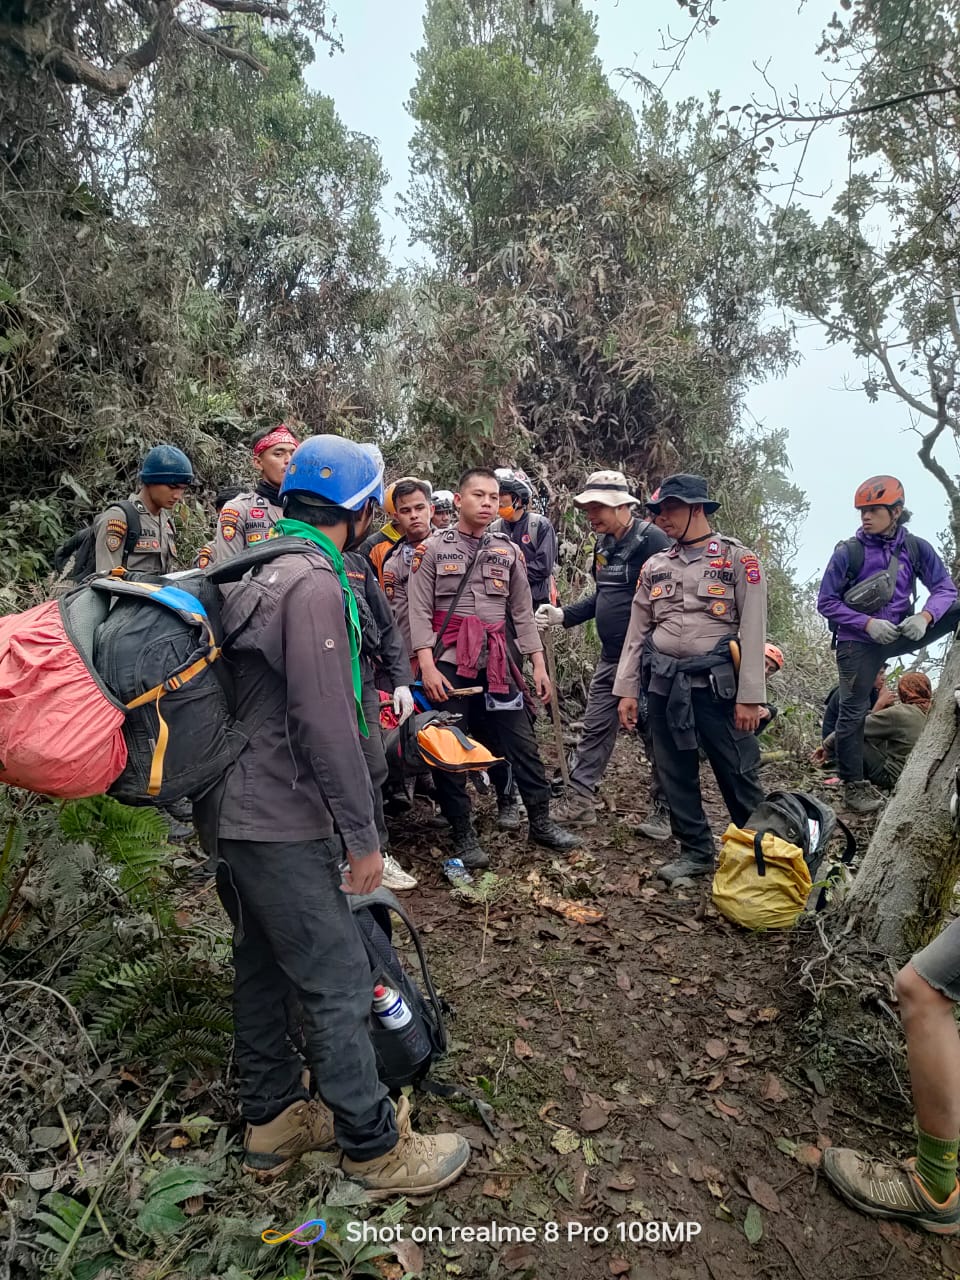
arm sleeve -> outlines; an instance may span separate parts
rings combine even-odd
[[[649,575],[645,567],[641,572],[637,590],[632,603],[629,623],[613,687],[613,694],[619,698],[639,698],[640,692],[641,660],[645,641],[652,628],[653,617],[649,594],[650,590]]]
[[[596,616],[597,593],[595,591],[572,604],[563,607],[563,628],[569,628],[578,626]]]
[[[957,588],[943,562],[931,545],[923,539],[917,539],[920,555],[920,581],[930,594],[921,608],[931,614],[934,623],[938,622],[949,609],[956,603],[958,594]]]
[[[900,706],[897,704],[877,712],[870,712],[864,719],[864,739],[882,740],[893,736],[897,730],[897,721],[899,717]]]
[[[212,563],[219,564],[238,555],[245,550],[246,544],[244,522],[245,514],[242,509],[229,503],[222,508],[218,518],[217,525],[212,544]]]
[[[408,619],[414,656],[420,650],[432,650],[436,640],[432,625],[434,609],[436,570],[435,560],[428,543],[420,543],[415,551],[408,583]]]
[[[409,685],[412,678],[409,660],[405,652],[405,646],[391,608],[377,581],[377,575],[368,561],[364,557],[365,593],[368,605],[380,632],[379,661],[394,689],[401,685]]]
[[[741,659],[738,683],[737,701],[746,704],[763,704],[766,700],[764,655],[767,615],[765,570],[759,569],[759,581],[753,583],[747,579],[747,568],[741,557],[735,564],[734,592],[740,619],[739,636],[741,652]]]
[[[320,569],[305,575],[286,593],[281,604],[282,648],[289,729],[295,736],[313,771],[338,830],[348,850],[358,857],[380,848],[374,815],[373,794],[359,738],[349,649],[340,584],[332,573]]]
[[[508,613],[515,631],[517,647],[522,654],[535,654],[543,651],[543,644],[534,619],[531,590],[523,559],[519,552],[515,552],[515,563],[510,574]]]
[[[849,563],[847,549],[842,546],[833,553],[823,577],[818,595],[817,610],[825,618],[838,626],[842,625],[863,632],[866,638],[866,630],[870,617],[851,608],[841,599],[846,586],[846,576]]]
[[[95,519],[95,566],[97,572],[106,572],[123,565],[124,541],[127,530],[127,521],[123,509],[115,506],[109,508]],[[118,534],[120,539],[118,547],[114,550],[107,543],[108,534]],[[107,531],[108,520],[114,524],[114,530]],[[119,530],[122,523],[122,532]]]

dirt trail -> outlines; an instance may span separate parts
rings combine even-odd
[[[732,1280],[755,1276],[905,1280],[960,1272],[960,1248],[852,1213],[824,1184],[816,1166],[826,1145],[856,1145],[882,1155],[911,1148],[910,1108],[891,1093],[876,1111],[876,1080],[868,1091],[855,1063],[838,1062],[833,1048],[820,1051],[809,1027],[810,998],[795,982],[799,963],[818,944],[814,931],[754,937],[731,927],[711,910],[696,920],[700,891],[667,890],[651,876],[673,847],[633,837],[623,817],[588,831],[583,850],[567,857],[531,856],[522,839],[494,835],[489,818],[481,822],[500,874],[483,939],[484,905],[457,901],[436,873],[439,860],[413,825],[398,826],[396,848],[409,850],[422,886],[406,898],[423,929],[436,975],[455,1009],[450,1077],[494,1098],[498,1141],[477,1122],[465,1127],[475,1153],[469,1175],[419,1218],[422,1222],[513,1224],[535,1228],[537,1243],[512,1245],[424,1245],[427,1274],[441,1275],[450,1263],[463,1275],[617,1276],[662,1280]],[[645,779],[626,751],[615,762],[605,791],[623,811],[645,792]],[[656,1223],[700,1223],[690,1242],[630,1244],[629,1233],[652,1233]],[[423,1127],[465,1121],[446,1105],[429,1099],[422,1104]],[[572,923],[559,914],[558,898],[604,913],[597,923]],[[547,1222],[559,1223],[557,1244],[544,1243]],[[586,1239],[574,1223],[610,1235]],[[714,797],[715,830],[724,826]]]

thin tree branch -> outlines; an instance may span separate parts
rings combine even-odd
[[[278,21],[290,21],[290,12],[282,7],[256,0],[204,0],[204,3],[221,12],[228,13],[252,14]]]
[[[201,28],[186,24],[178,20],[176,24],[180,31],[212,50],[225,59],[242,63],[262,75],[266,75],[269,69],[267,65],[261,62],[248,52],[223,43]]]
[[[815,124],[864,115],[900,105],[906,102],[954,93],[960,94],[960,84],[953,83],[932,89],[918,90],[860,106],[812,115],[789,115],[778,113],[765,113],[759,117],[759,124],[764,128],[790,123],[802,123]]]

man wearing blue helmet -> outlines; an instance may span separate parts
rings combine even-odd
[[[237,633],[231,648],[239,720],[251,727],[249,742],[199,815],[208,836],[216,836],[218,891],[233,924],[235,1057],[245,1129],[244,1168],[263,1180],[276,1177],[307,1151],[340,1147],[344,1171],[376,1196],[428,1194],[454,1181],[470,1158],[466,1140],[452,1134],[426,1137],[412,1133],[407,1099],[394,1106],[380,1081],[368,1026],[373,990],[366,953],[344,893],[368,893],[380,884],[383,864],[360,735],[367,732],[361,704],[360,633],[357,606],[344,569],[343,550],[363,537],[383,493],[383,462],[377,449],[323,434],[304,441],[292,456],[280,490],[284,513],[274,532],[291,539],[290,548],[239,580],[224,597],[224,630]],[[287,1037],[287,1007],[292,996],[301,1009],[305,1054],[319,1099],[303,1087],[303,1062]]]
[[[187,455],[173,445],[161,444],[150,449],[141,463],[139,490],[126,501],[109,506],[94,522],[94,539],[97,573],[122,568],[132,572],[162,574],[176,568],[175,529],[169,512],[183,499],[188,487],[194,483],[193,468]]]

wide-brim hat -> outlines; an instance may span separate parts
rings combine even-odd
[[[593,473],[588,477],[585,490],[575,496],[573,500],[576,505],[581,506],[594,502],[613,507],[629,504],[638,504],[639,500],[633,495],[622,472],[606,470]]]
[[[666,478],[650,496],[645,505],[653,514],[659,514],[663,501],[670,497],[687,505],[702,505],[705,514],[711,514],[719,508],[720,503],[710,499],[706,481],[703,477],[689,473],[677,473]]]

